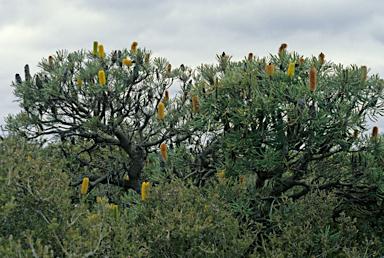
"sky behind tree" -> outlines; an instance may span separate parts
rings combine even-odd
[[[203,63],[216,63],[216,54],[226,53],[231,56],[233,61],[240,61],[250,53],[260,57],[276,54],[281,43],[287,43],[289,52],[295,51],[306,57],[317,56],[323,51],[325,59],[348,66],[353,63],[358,66],[365,65],[370,69],[368,75],[380,74],[384,78],[384,17],[381,12],[384,8],[384,1],[374,0],[361,1],[349,0],[328,0],[318,1],[308,0],[230,1],[172,0],[156,1],[118,0],[114,1],[88,0],[37,0],[33,1],[23,0],[4,1],[0,0],[0,48],[2,60],[0,67],[0,85],[2,92],[0,107],[0,124],[4,124],[4,118],[9,114],[16,114],[21,110],[10,86],[17,72],[23,77],[25,64],[29,64],[32,74],[41,71],[37,66],[38,62],[59,50],[65,49],[71,52],[83,49],[92,50],[93,40],[103,44],[106,54],[116,49],[129,48],[134,40],[139,43],[138,47],[153,51],[153,56],[166,58],[176,68],[182,64],[195,68]],[[379,132],[384,132],[384,118],[380,118],[378,122],[368,124],[379,126]],[[179,90],[175,85],[170,92],[174,94]]]

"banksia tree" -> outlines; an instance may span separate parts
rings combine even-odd
[[[180,144],[189,139],[200,127],[186,126],[193,111],[189,108],[192,101],[183,93],[191,90],[193,77],[191,69],[174,69],[170,74],[167,59],[155,57],[150,63],[148,60],[151,52],[139,48],[135,48],[138,44],[132,44],[131,48],[111,51],[111,53],[104,53],[103,47],[95,42],[93,49],[74,52],[58,51],[51,58],[43,59],[39,65],[42,70],[32,77],[29,70],[29,65],[25,67],[26,80],[22,80],[19,75],[15,77],[15,93],[24,108],[23,113],[8,118],[8,129],[16,133],[21,131],[29,140],[43,136],[56,136],[52,139],[66,143],[62,146],[66,156],[71,158],[67,168],[72,180],[71,186],[76,187],[82,185],[83,177],[88,177],[93,190],[104,184],[111,184],[125,188],[131,188],[138,192],[141,191],[141,178],[148,153],[157,152],[158,145],[163,141]],[[164,120],[163,94],[176,80],[179,80],[182,93],[173,100],[169,99],[167,110],[170,119]],[[128,173],[131,180],[125,180]]]

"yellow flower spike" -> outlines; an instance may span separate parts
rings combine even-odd
[[[104,49],[103,45],[99,45],[98,47],[99,51],[99,57],[104,57]]]
[[[321,65],[325,63],[325,59],[324,61],[325,55],[321,52],[319,55],[319,61]]]
[[[160,149],[160,153],[163,157],[166,162],[167,160],[167,145],[165,144],[161,144]]]
[[[198,98],[198,97],[199,96],[196,96],[192,97],[193,108],[196,113],[199,109]]]
[[[131,46],[131,52],[132,50],[135,54],[136,53],[136,49],[138,44],[137,42],[133,42]]]
[[[378,135],[378,127],[374,126],[376,127],[373,127],[372,132],[372,137],[377,137]]]
[[[89,178],[85,177],[83,180],[81,191],[81,194],[85,195],[87,193],[89,181]]]
[[[82,87],[83,83],[81,79],[78,77],[77,80],[77,85],[79,88]]]
[[[126,180],[129,180],[130,179],[128,174],[126,177]]]
[[[158,106],[158,114],[159,120],[163,120],[164,118],[164,103],[160,103]]]
[[[146,64],[149,64],[150,56],[150,54],[146,54],[145,61]]]
[[[288,76],[294,76],[295,70],[295,63],[291,62],[289,65],[288,71],[287,72]]]
[[[114,211],[113,209],[114,213],[115,220],[118,220],[118,206],[116,205],[114,205]]]
[[[99,81],[101,85],[105,85],[106,84],[106,80],[105,73],[102,69],[100,72],[99,70]]]
[[[125,58],[122,62],[127,66],[129,67],[133,65],[133,62],[130,60],[126,59]]]
[[[142,200],[144,200],[149,197],[149,194],[148,196],[150,188],[149,182],[143,182],[142,185]]]
[[[309,72],[309,87],[312,93],[313,92],[316,90],[316,68],[313,66],[311,66]]]
[[[363,80],[366,80],[367,78],[367,67],[366,66],[362,66],[361,68],[362,70]]]
[[[271,62],[268,66],[267,64],[265,69],[267,74],[271,77],[273,76],[274,70],[274,65],[272,65]]]
[[[98,51],[98,42],[96,41],[94,41],[93,46],[93,55],[97,55]]]

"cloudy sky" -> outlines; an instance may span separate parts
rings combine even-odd
[[[108,1],[94,0],[11,0],[0,0],[0,86],[2,91],[0,105],[0,124],[4,124],[4,117],[11,113],[16,114],[20,109],[13,96],[11,84],[16,73],[24,74],[24,64],[29,64],[32,73],[38,72],[37,62],[61,49],[72,51],[83,49],[92,50],[93,40],[103,44],[107,54],[116,49],[129,48],[133,41],[137,41],[141,47],[152,51],[154,56],[165,57],[175,68],[182,64],[195,67],[203,63],[216,63],[215,56],[224,51],[236,61],[241,60],[251,52],[258,56],[265,56],[271,53],[276,54],[281,43],[288,43],[288,51],[295,51],[306,56],[317,56],[321,52],[325,53],[325,58],[347,66],[351,64],[365,65],[371,69],[369,75],[378,74],[384,77],[384,17],[381,12],[384,8],[384,0],[325,0],[321,1],[305,0],[255,0],[251,1],[205,0],[147,0],[112,0]],[[382,133],[384,130],[384,117],[376,123]]]

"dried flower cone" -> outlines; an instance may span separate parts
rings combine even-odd
[[[251,60],[253,57],[253,53],[249,53],[248,58],[248,60]]]
[[[158,114],[159,120],[163,120],[164,118],[164,104],[162,103],[161,102],[158,106]]]
[[[171,72],[171,68],[172,68],[171,64],[168,64],[167,69],[168,72]]]
[[[313,92],[316,90],[316,68],[313,66],[311,66],[309,72],[309,87],[312,93]]]
[[[198,98],[198,97],[199,96],[196,96],[192,97],[193,108],[196,113],[199,109]]]
[[[267,67],[265,69],[267,74],[272,77],[274,72],[274,65],[270,64],[265,66]]]
[[[83,181],[81,190],[81,194],[83,194],[83,195],[87,193],[89,181],[89,178],[84,178]]]
[[[161,144],[160,149],[160,153],[163,157],[166,162],[167,160],[167,145],[165,144]]]
[[[325,56],[322,52],[319,54],[319,60],[320,64],[324,64],[325,62],[325,58],[324,60]]]
[[[366,80],[367,78],[367,67],[365,66],[363,66],[361,67],[362,71],[363,80]]]
[[[286,47],[287,49],[287,44],[283,43],[283,45],[282,43],[279,49],[279,55],[283,53],[284,52],[285,52]]]
[[[374,126],[376,127],[373,127],[372,132],[372,137],[377,137],[378,135],[378,127]]]

